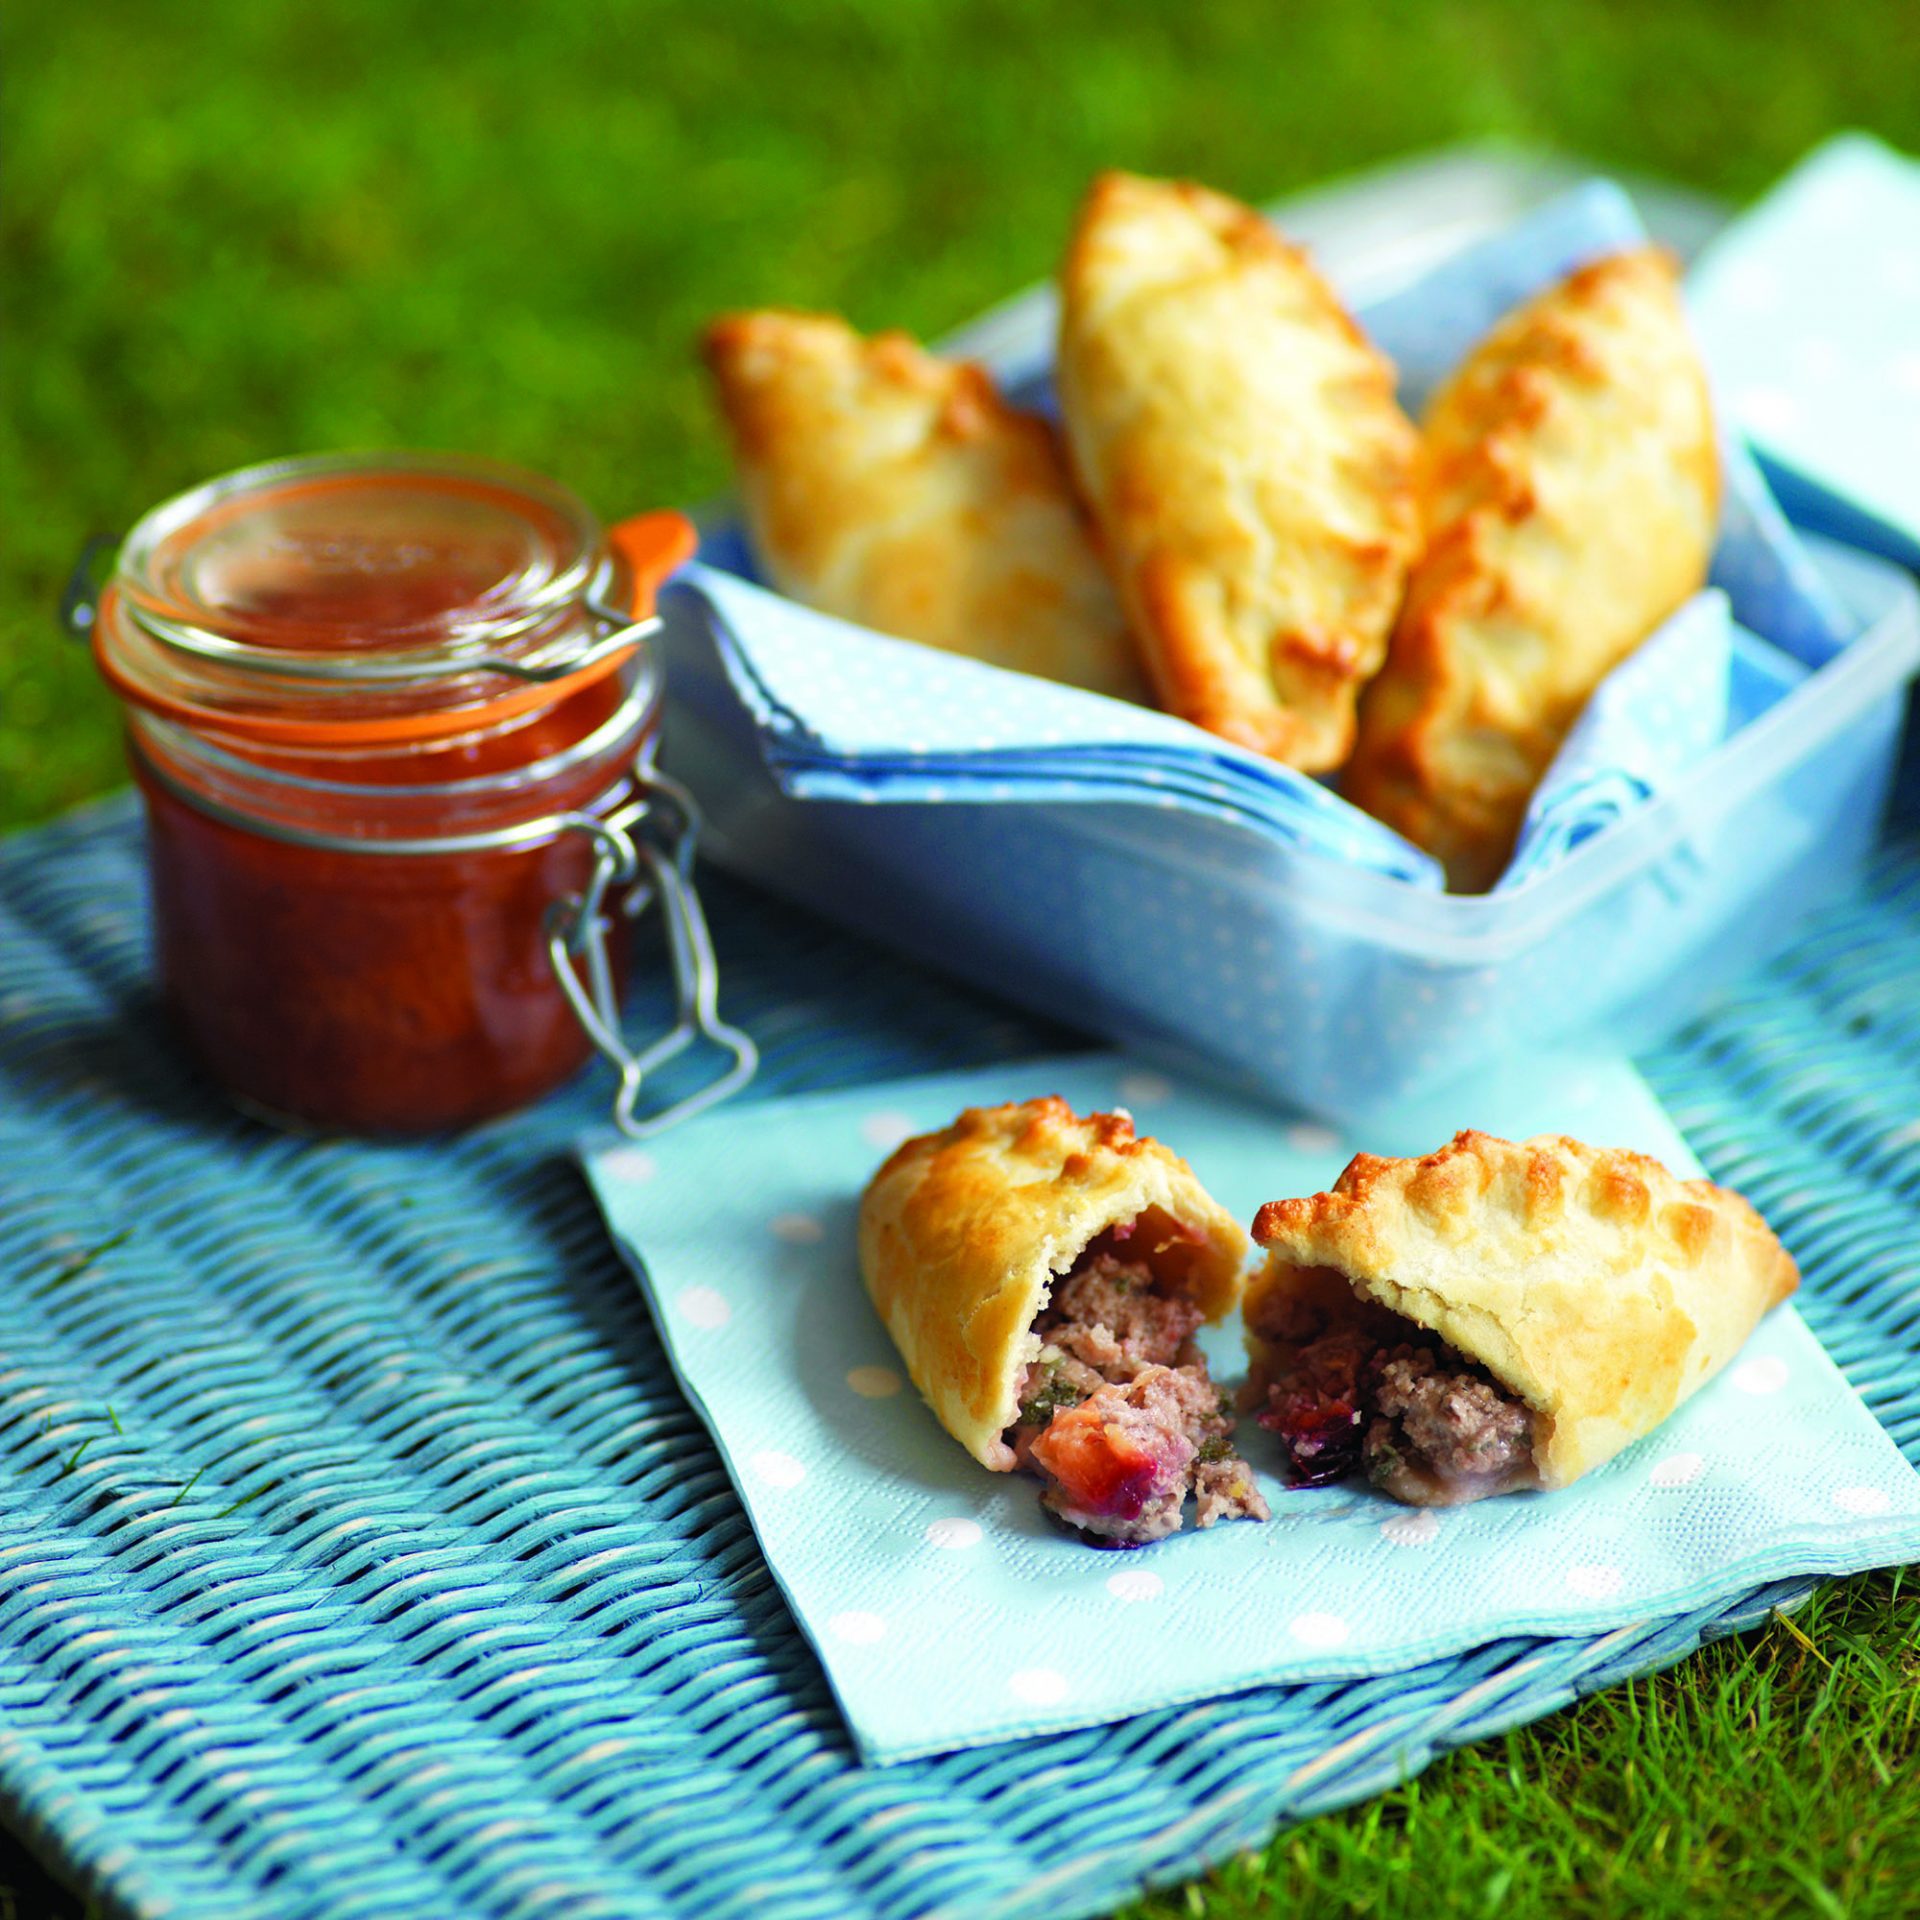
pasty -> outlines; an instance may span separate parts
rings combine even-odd
[[[1796,1265],[1754,1209],[1738,1195],[1703,1180],[1681,1181],[1651,1158],[1545,1135],[1520,1144],[1465,1131],[1420,1160],[1355,1156],[1330,1192],[1267,1204],[1257,1216],[1253,1235],[1270,1253],[1244,1301],[1253,1374],[1245,1401],[1280,1438],[1296,1483],[1317,1484],[1362,1468],[1382,1491],[1415,1505],[1451,1505],[1523,1487],[1561,1488],[1653,1429],[1732,1358],[1764,1313],[1798,1286]]]
[[[949,1129],[908,1141],[879,1169],[864,1195],[858,1229],[864,1282],[918,1388],[945,1429],[989,1469],[1035,1472],[1054,1515],[1105,1545],[1139,1545],[1179,1529],[1191,1494],[1197,1523],[1268,1513],[1248,1469],[1232,1448],[1230,1404],[1213,1385],[1192,1336],[1203,1322],[1222,1318],[1239,1303],[1248,1243],[1242,1229],[1204,1190],[1186,1163],[1153,1139],[1138,1137],[1124,1112],[1077,1117],[1059,1097],[964,1112]]]
[[[766,310],[721,318],[706,331],[705,352],[732,438],[747,517],[759,560],[777,589],[815,608],[874,629],[1096,692],[1143,699],[1145,684],[1125,621],[1070,486],[1050,425],[1005,403],[981,367],[936,359],[897,331],[866,339],[834,317]]]
[[[1418,533],[1412,477],[1416,435],[1395,401],[1393,369],[1360,332],[1308,259],[1248,207],[1198,186],[1106,173],[1091,187],[1063,268],[1058,384],[1071,458],[1163,706],[1201,727],[1309,772],[1344,761],[1352,742],[1356,691],[1381,663]]]
[[[1358,744],[1342,785],[1346,796],[1437,856],[1459,891],[1489,887],[1508,861],[1530,795],[1599,682],[1704,583],[1716,534],[1721,479],[1707,385],[1682,312],[1674,267],[1666,253],[1644,248],[1607,257],[1580,270],[1501,321],[1435,398],[1424,425],[1420,491],[1425,540],[1383,670],[1362,698]]]

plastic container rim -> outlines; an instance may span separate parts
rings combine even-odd
[[[1829,573],[1831,551],[1844,556],[1844,564],[1876,575],[1885,605],[1863,616],[1861,629],[1829,662],[1632,813],[1573,849],[1552,869],[1506,893],[1463,895],[1427,891],[1401,879],[1348,866],[1314,849],[1290,846],[1285,850],[1317,912],[1392,949],[1423,948],[1429,956],[1488,965],[1539,938],[1654,861],[1693,830],[1692,807],[1723,814],[1804,761],[1878,696],[1891,692],[1920,672],[1920,586],[1895,565],[1813,534],[1801,535]],[[1093,808],[1072,808],[1087,815],[1082,830],[1114,846],[1129,842],[1128,831]],[[1221,831],[1247,836],[1246,830],[1221,822]]]

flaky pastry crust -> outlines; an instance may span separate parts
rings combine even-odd
[[[1143,699],[1146,689],[1134,647],[1048,424],[1005,403],[983,368],[936,359],[898,331],[865,339],[836,317],[764,310],[724,317],[708,328],[703,346],[731,435],[747,518],[760,561],[777,589],[822,611],[894,635],[1105,694]]]
[[[1107,557],[1164,706],[1212,732],[1309,771],[1339,765],[1352,744],[1356,691],[1380,665],[1418,533],[1412,477],[1416,435],[1395,401],[1393,369],[1366,340],[1307,257],[1249,208],[1200,186],[1106,173],[1085,199],[1063,268],[1058,386],[1075,472],[1101,530]]]
[[[1534,1459],[1543,1487],[1562,1487],[1654,1428],[1730,1359],[1766,1311],[1796,1290],[1796,1265],[1756,1211],[1739,1195],[1704,1180],[1681,1181],[1653,1158],[1548,1135],[1516,1143],[1468,1130],[1419,1160],[1356,1155],[1330,1192],[1267,1204],[1255,1218],[1254,1237],[1270,1255],[1247,1289],[1246,1312],[1251,1323],[1273,1289],[1323,1300],[1334,1282],[1430,1331],[1488,1370],[1535,1413]],[[1256,1363],[1270,1351],[1250,1335]]]
[[[1425,540],[1383,670],[1361,700],[1358,744],[1342,785],[1348,797],[1439,857],[1460,891],[1489,887],[1508,861],[1530,795],[1599,682],[1704,583],[1716,534],[1721,479],[1707,384],[1682,312],[1674,262],[1656,248],[1613,254],[1579,270],[1503,320],[1436,396],[1424,424],[1419,487]]]
[[[1155,1139],[1137,1136],[1125,1112],[1080,1117],[1058,1096],[963,1112],[949,1128],[908,1141],[883,1164],[865,1191],[859,1215],[859,1256],[864,1282],[917,1387],[945,1428],[987,1467],[1011,1471],[1016,1457],[1001,1435],[1016,1421],[1020,1376],[1041,1345],[1030,1330],[1050,1291],[1095,1237],[1113,1226],[1141,1221],[1134,1242],[1165,1283],[1190,1293],[1211,1321],[1225,1316],[1239,1301],[1248,1242],[1239,1224],[1211,1199],[1185,1162]]]

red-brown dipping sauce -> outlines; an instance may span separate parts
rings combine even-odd
[[[616,529],[617,557],[583,505],[551,482],[476,462],[388,458],[289,461],[231,476],[155,510],[130,536],[95,620],[96,659],[127,704],[130,758],[147,803],[155,942],[162,992],[195,1054],[240,1103],[276,1120],[327,1130],[406,1135],[466,1125],[535,1100],[582,1066],[591,1043],[561,989],[547,950],[551,917],[586,888],[597,852],[592,826],[631,804],[658,734],[658,680],[641,638],[623,624],[649,613],[655,585],[691,548],[687,523],[663,514]],[[614,911],[602,923],[615,980],[625,970],[626,920]]]

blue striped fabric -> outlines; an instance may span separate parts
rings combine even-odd
[[[194,1084],[148,997],[137,826],[121,800],[0,844],[0,1811],[66,1874],[134,1914],[289,1919],[875,1915],[1092,1913],[1265,1838],[1277,1824],[1381,1790],[1433,1756],[1682,1654],[1805,1590],[1769,1589],[1722,1610],[1584,1641],[1512,1641],[1384,1680],[1257,1691],[1108,1728],[871,1771],[856,1766],[815,1664],[784,1611],[707,1437],[671,1382],[651,1327],[564,1149],[604,1093],[595,1083],[457,1143],[405,1148],[294,1140],[257,1129]],[[1920,924],[1920,845],[1903,841],[1880,857],[1872,891],[1814,929],[1797,950],[1645,1065],[1708,1164],[1767,1208],[1808,1268],[1804,1311],[1911,1458],[1920,1456],[1920,1294],[1913,1288],[1920,1013],[1909,988]],[[726,883],[708,881],[730,1010],[763,1044],[761,1096],[1058,1050],[1071,1040]]]

